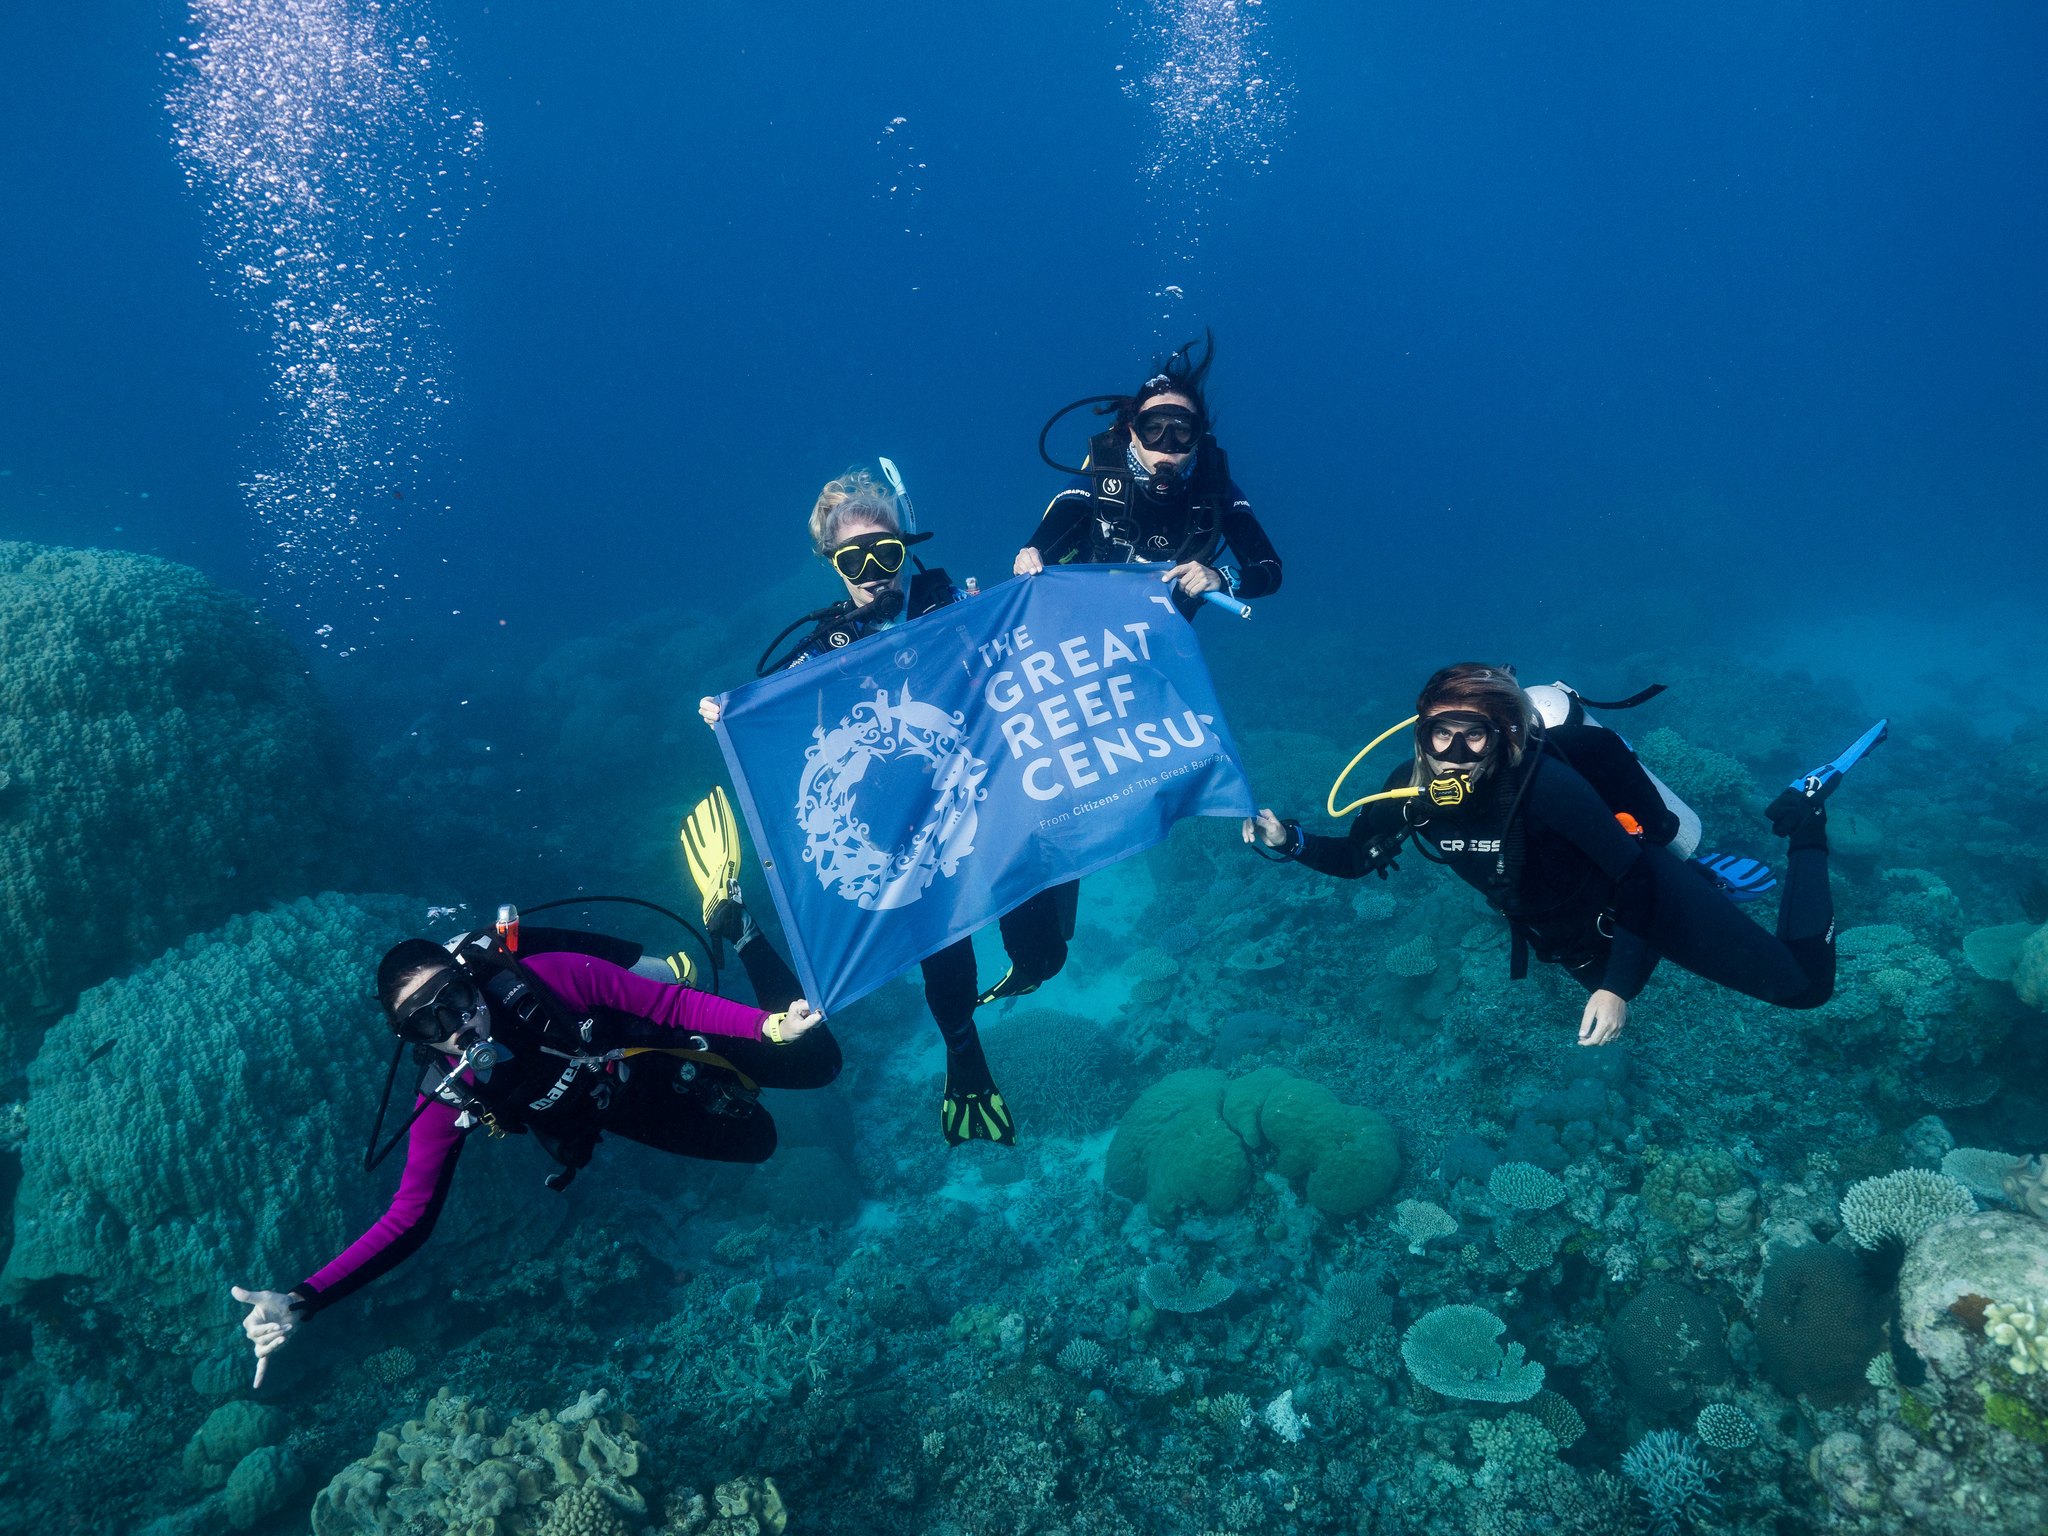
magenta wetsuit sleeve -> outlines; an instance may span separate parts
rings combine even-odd
[[[570,1007],[581,1009],[602,1007],[633,1015],[680,1031],[758,1040],[766,1012],[683,986],[654,981],[589,955],[554,951],[533,956],[525,962],[535,975]]]
[[[296,1309],[303,1315],[314,1313],[356,1291],[404,1261],[424,1243],[435,1223],[447,1195],[465,1133],[456,1123],[459,1112],[451,1105],[436,1101],[428,1104],[408,1132],[406,1163],[395,1195],[386,1213],[342,1253],[294,1288],[305,1299]]]

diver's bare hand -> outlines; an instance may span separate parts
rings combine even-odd
[[[260,1388],[267,1370],[268,1357],[287,1343],[298,1323],[291,1310],[293,1298],[290,1294],[267,1290],[252,1290],[235,1285],[230,1292],[236,1301],[250,1306],[251,1310],[241,1325],[254,1350],[257,1363],[251,1388]]]
[[[1625,1028],[1628,1015],[1628,1002],[1612,991],[1598,990],[1588,999],[1579,1028],[1578,1043],[1583,1046],[1600,1046],[1613,1042]]]
[[[1018,552],[1013,563],[1013,575],[1034,575],[1040,573],[1044,567],[1042,556],[1034,547],[1026,546]]]
[[[714,726],[719,722],[722,712],[719,702],[714,697],[706,696],[699,700],[698,710],[700,717],[707,725]]]
[[[1243,840],[1249,844],[1255,843],[1271,849],[1281,849],[1289,840],[1285,826],[1270,809],[1262,808],[1254,818],[1246,818],[1242,825]]]
[[[1190,561],[1175,565],[1161,578],[1162,582],[1175,582],[1182,593],[1192,598],[1209,591],[1221,590],[1226,585],[1219,573],[1210,566]]]
[[[807,1000],[799,998],[790,1004],[786,1011],[771,1016],[763,1023],[763,1035],[775,1044],[787,1044],[801,1037],[823,1021],[823,1015],[813,1010]]]

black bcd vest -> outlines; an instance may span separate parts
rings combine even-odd
[[[1204,433],[1197,447],[1195,471],[1187,494],[1177,507],[1152,504],[1134,480],[1128,465],[1128,432],[1114,428],[1091,438],[1087,463],[1091,519],[1084,545],[1086,563],[1126,563],[1134,560],[1213,563],[1223,545],[1222,518],[1227,506],[1230,478],[1227,456],[1210,433]],[[1184,524],[1178,532],[1164,526],[1166,518],[1178,509]]]
[[[1544,757],[1554,758],[1583,776],[1610,811],[1633,819],[1646,845],[1667,846],[1681,825],[1625,740],[1609,728],[1589,723],[1572,723],[1546,729],[1537,752],[1526,755],[1518,767],[1495,781],[1480,804],[1446,812],[1420,801],[1407,816],[1420,852],[1431,861],[1448,864],[1509,922],[1512,936],[1511,975],[1518,979],[1526,973],[1528,944],[1535,931],[1577,904],[1578,891],[1534,909],[1521,900],[1527,839],[1517,793],[1528,776],[1540,772]],[[1463,847],[1446,851],[1441,831],[1448,827]],[[1560,958],[1552,945],[1544,946],[1546,959]],[[1595,871],[1580,883],[1580,892],[1595,878]],[[1430,834],[1432,822],[1440,835]]]

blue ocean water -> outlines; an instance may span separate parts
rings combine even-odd
[[[2048,1246],[2044,1241],[2048,722],[2033,675],[2048,639],[2042,16],[2034,7],[1309,5],[1290,0],[719,10],[640,0],[566,10],[498,0],[162,0],[0,15],[0,915],[19,964],[0,1009],[0,1186],[8,1201],[0,1526],[13,1529],[1217,1531],[2037,1531],[2048,1527]],[[724,770],[695,701],[740,683],[777,627],[839,593],[803,535],[820,484],[884,453],[903,466],[936,564],[994,586],[1061,481],[1034,449],[1044,418],[1077,395],[1126,390],[1207,327],[1216,431],[1287,572],[1248,625],[1206,614],[1198,630],[1261,800],[1321,831],[1328,780],[1443,661],[1484,658],[1609,697],[1671,684],[1625,723],[1640,752],[1737,852],[1772,852],[1759,812],[1780,784],[1885,714],[1893,739],[1845,788],[1833,838],[1841,981],[1827,1008],[1795,1017],[1661,969],[1611,1060],[1573,1045],[1579,993],[1555,973],[1509,985],[1499,925],[1464,888],[1411,860],[1384,886],[1257,864],[1228,825],[1204,822],[1087,885],[1068,969],[1033,997],[981,1011],[991,1064],[1019,1110],[1021,1146],[945,1148],[931,1123],[944,1058],[914,982],[897,982],[837,1021],[849,1066],[832,1090],[774,1098],[783,1147],[756,1172],[618,1151],[558,1198],[529,1142],[473,1147],[437,1233],[407,1267],[307,1328],[255,1394],[226,1285],[290,1285],[381,1212],[394,1178],[356,1169],[386,1047],[364,999],[377,953],[408,930],[448,935],[498,904],[616,889],[679,905],[676,821]],[[1231,1124],[1247,1187],[1194,1213],[1119,1185],[1113,1128],[1264,1068],[1384,1115],[1401,1148],[1397,1183],[1359,1212],[1318,1205],[1283,1135]],[[1466,1315],[1460,1365],[1416,1364],[1443,1307],[1481,1308],[1546,1375],[1539,1395]],[[666,951],[658,919],[586,908],[577,917]],[[1856,1211],[1883,1196],[1905,1268]]]

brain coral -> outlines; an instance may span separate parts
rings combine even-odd
[[[1609,1348],[1618,1374],[1639,1407],[1659,1412],[1674,1412],[1690,1404],[1699,1386],[1717,1384],[1728,1379],[1732,1366],[1724,1341],[1726,1326],[1715,1305],[1699,1294],[1666,1279],[1653,1282],[1617,1313],[1609,1335]]]
[[[252,606],[186,567],[144,556],[0,542],[0,894],[0,941],[11,983],[0,995],[0,1037],[13,1030],[17,1060],[34,1050],[21,1027],[61,1013],[81,990],[176,942],[196,928],[289,891],[321,851],[321,832],[333,823],[334,742],[301,659]]]
[[[1353,1216],[1386,1196],[1399,1172],[1398,1142],[1390,1121],[1376,1111],[1342,1102],[1320,1085],[1269,1066],[1233,1080],[1218,1070],[1198,1069],[1174,1073],[1149,1087],[1120,1121],[1105,1160],[1104,1180],[1111,1192],[1146,1203],[1155,1220],[1166,1223],[1182,1208],[1199,1205],[1211,1211],[1229,1210],[1245,1196],[1252,1178],[1251,1150],[1272,1148],[1278,1172],[1291,1179],[1304,1178],[1307,1201],[1329,1216]]]
[[[494,1533],[499,1536],[554,1536],[565,1527],[549,1517],[566,1501],[583,1521],[578,1530],[618,1530],[617,1514],[644,1517],[648,1503],[640,1485],[644,1447],[635,1437],[640,1427],[629,1414],[604,1415],[605,1393],[586,1394],[556,1416],[544,1411],[506,1419],[443,1388],[418,1419],[379,1434],[371,1454],[341,1470],[317,1497],[312,1510],[312,1536],[378,1536],[416,1530]]]
[[[1145,1202],[1154,1220],[1164,1224],[1184,1207],[1199,1205],[1211,1211],[1227,1211],[1243,1198],[1251,1183],[1250,1159],[1243,1142],[1220,1118],[1226,1074],[1216,1070],[1198,1069],[1173,1073],[1146,1089],[1119,1123],[1105,1159],[1105,1184],[1113,1193]]]
[[[368,1111],[385,1072],[387,1035],[368,996],[378,954],[420,920],[421,906],[393,898],[325,895],[234,919],[126,978],[96,987],[47,1036],[29,1072],[28,1137],[0,1297],[17,1302],[34,1293],[50,1307],[72,1279],[89,1280],[99,1302],[119,1310],[134,1344],[160,1355],[204,1360],[194,1380],[217,1392],[245,1378],[246,1356],[228,1289],[233,1282],[288,1287],[328,1258],[380,1213],[397,1178],[396,1159],[368,1177],[359,1168]],[[416,1296],[474,1277],[478,1261],[461,1251],[467,1240],[507,1238],[519,1227],[521,1254],[535,1253],[562,1219],[563,1200],[530,1198],[531,1182],[500,1170],[459,1184],[428,1247],[408,1265],[346,1305]],[[543,1159],[520,1140],[490,1147],[493,1161],[512,1156],[536,1179]]]
[[[1754,1320],[1764,1374],[1787,1395],[1805,1395],[1821,1406],[1835,1406],[1862,1392],[1865,1386],[1864,1367],[1874,1355],[1885,1349],[1883,1296],[1872,1291],[1865,1279],[1862,1265],[1852,1252],[1833,1246],[1809,1244],[1771,1251]]]

